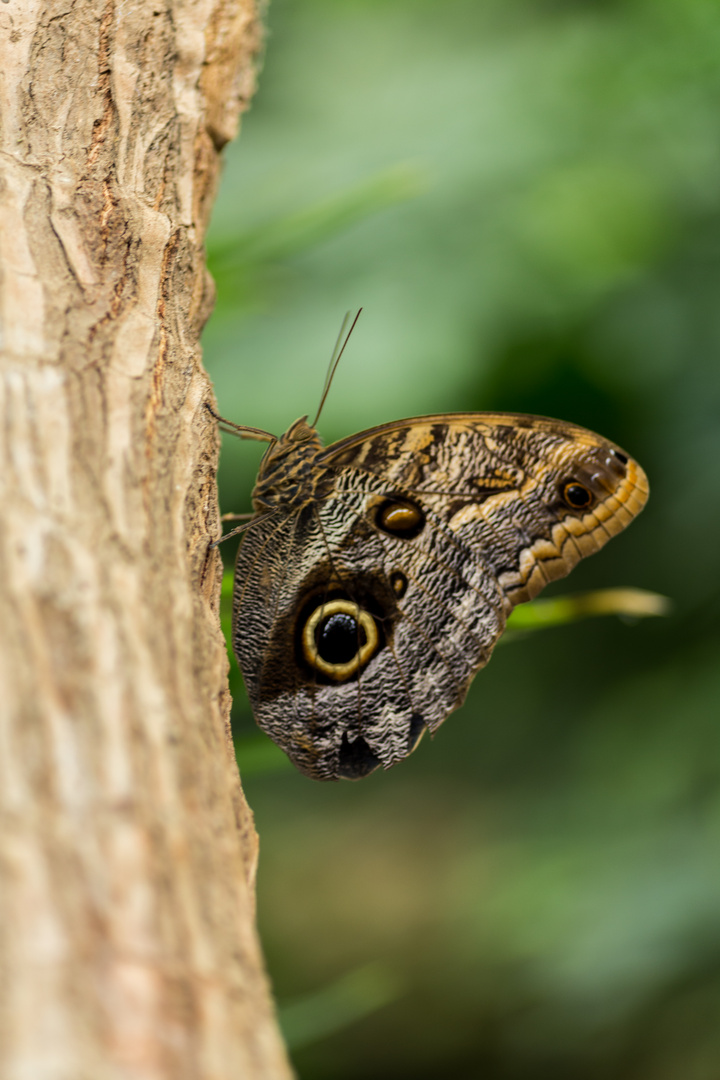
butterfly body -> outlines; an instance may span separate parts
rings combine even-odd
[[[619,447],[573,424],[514,414],[459,413],[402,420],[366,431],[324,448],[314,428],[301,418],[265,452],[253,493],[255,517],[239,549],[235,574],[233,640],[256,720],[304,773],[318,779],[360,778],[379,766],[388,768],[409,754],[425,730],[435,731],[450,712],[461,704],[473,677],[489,658],[513,606],[531,598],[626,526],[645,504],[648,490],[644,472]]]

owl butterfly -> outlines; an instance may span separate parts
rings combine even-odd
[[[382,766],[385,770],[410,754],[426,730],[434,733],[448,715],[462,704],[474,675],[487,663],[514,606],[532,599],[549,583],[568,574],[579,560],[599,550],[640,512],[649,496],[646,476],[640,466],[615,444],[578,426],[542,417],[497,413],[451,413],[400,420],[378,426],[324,447],[313,424],[299,418],[281,437],[221,421],[241,436],[269,441],[252,494],[254,514],[239,547],[235,572],[232,639],[256,720],[304,774],[319,780],[357,779]]]

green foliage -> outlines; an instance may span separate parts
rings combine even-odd
[[[341,1030],[396,999],[403,989],[394,976],[380,964],[368,964],[348,973],[320,991],[284,1005],[280,1013],[280,1021],[286,1041],[291,1050],[296,1049]]]
[[[572,1079],[713,1080],[720,1074],[720,929],[717,850],[720,819],[719,493],[720,337],[720,11],[714,0],[383,0],[273,0],[265,72],[238,145],[233,146],[208,246],[220,298],[204,342],[223,415],[277,432],[317,405],[328,356],[344,310],[365,305],[320,421],[327,441],[396,417],[454,409],[508,409],[556,415],[598,429],[637,456],[651,477],[651,503],[631,529],[537,602],[517,610],[505,641],[459,711],[401,767],[356,784],[316,785],[297,774],[253,726],[235,666],[231,674],[238,759],[261,836],[259,919],[269,964],[302,1080],[362,1077]],[[245,511],[261,447],[225,440],[221,476],[223,509]],[[631,619],[661,605],[661,595],[674,600],[663,619]],[[624,617],[579,619],[611,601]]]

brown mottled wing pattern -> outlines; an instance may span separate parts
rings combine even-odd
[[[514,604],[530,599],[625,527],[642,508],[649,492],[643,470],[618,447],[580,427],[542,418],[497,414],[457,414],[400,421],[345,439],[321,452],[317,463],[329,469],[334,481],[321,497],[257,520],[240,549],[236,573],[234,641],[257,721],[303,771],[321,780],[363,776],[377,766],[389,767],[409,754],[426,728],[433,732],[463,700],[472,677],[488,660]],[[309,663],[303,629],[337,607],[340,621],[353,611],[377,628],[371,656],[342,680]]]
[[[353,466],[381,475],[390,487],[413,492],[446,523],[451,531],[489,562],[511,607],[535,597],[547,583],[567,575],[580,559],[599,550],[611,538],[623,530],[643,508],[650,491],[642,468],[616,445],[579,426],[547,418],[513,414],[449,414],[392,423],[333,444],[324,455],[335,466]],[[569,508],[560,495],[563,482],[573,480],[591,489],[593,504],[586,509]]]

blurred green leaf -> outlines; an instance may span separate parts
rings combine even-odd
[[[403,990],[402,982],[382,963],[371,963],[350,972],[322,990],[278,1007],[280,1024],[290,1050],[300,1048],[337,1032],[360,1020],[398,998]]]
[[[221,302],[227,281],[237,275],[247,278],[260,272],[260,267],[282,262],[313,248],[327,239],[338,235],[352,226],[394,205],[416,197],[428,184],[419,168],[408,164],[398,164],[342,192],[299,211],[272,219],[263,224],[231,237],[218,237],[212,233],[208,245],[208,266],[217,283]],[[238,304],[238,293],[233,291],[233,303]]]

